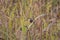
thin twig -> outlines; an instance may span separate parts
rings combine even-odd
[[[47,14],[42,14],[38,16],[34,19],[34,21],[28,26],[28,30],[38,18],[43,17]]]
[[[38,16],[37,16],[30,25],[29,25],[27,30],[29,30],[29,29],[33,24],[35,21],[36,20],[41,17],[45,16],[47,14],[42,14]],[[20,26],[16,31],[16,33],[19,29],[20,31]]]

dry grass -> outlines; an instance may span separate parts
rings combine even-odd
[[[0,40],[59,40],[60,36],[60,0],[0,0]]]

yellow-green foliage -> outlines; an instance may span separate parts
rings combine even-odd
[[[44,0],[1,0],[0,3],[0,26],[1,24],[0,29],[0,33],[3,33],[1,34],[3,39],[6,40],[41,40],[39,39],[44,40],[56,40],[54,39],[58,40],[59,37],[57,36],[57,31],[60,30],[60,26],[59,28],[60,22],[60,18],[59,20],[60,16],[58,11],[60,10],[58,10],[56,14],[54,12],[54,8],[57,10],[58,9],[60,9],[54,6],[53,8],[53,4],[54,5],[58,6],[56,5],[60,6],[57,4],[58,0],[48,0],[50,1],[46,0],[48,1]],[[43,14],[45,14],[45,16],[41,17],[37,17]],[[51,22],[54,22],[52,25],[48,25],[50,24],[53,23]],[[30,20],[32,19],[33,19],[31,23]],[[56,20],[58,22],[55,22]],[[37,23],[41,22],[40,23],[40,24]],[[37,18],[36,20],[34,19]],[[55,34],[56,32],[56,35],[53,34]]]

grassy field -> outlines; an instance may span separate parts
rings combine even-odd
[[[60,0],[0,0],[0,40],[60,40]]]

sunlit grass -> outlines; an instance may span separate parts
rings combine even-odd
[[[55,39],[58,40],[57,31],[60,30],[59,28],[60,28],[59,26],[60,22],[59,17],[58,19],[57,15],[60,16],[60,15],[57,14],[59,14],[57,11],[56,15],[53,11],[53,10],[55,6],[55,5],[58,6],[60,5],[57,5],[57,0],[53,0],[43,2],[45,1],[42,0],[2,0],[0,3],[0,10],[1,8],[0,15],[0,21],[1,19],[0,23],[1,27],[0,25],[0,33],[2,33],[2,38],[6,40],[41,40],[39,39],[44,40],[45,39],[46,40],[50,40],[48,39],[55,40]],[[32,19],[32,22],[29,21]],[[54,34],[54,33],[56,33],[55,37]],[[56,8],[56,10],[58,9],[60,8]],[[46,2],[46,4],[44,3]],[[37,30],[37,34],[36,32]],[[53,6],[54,4],[54,7]]]

